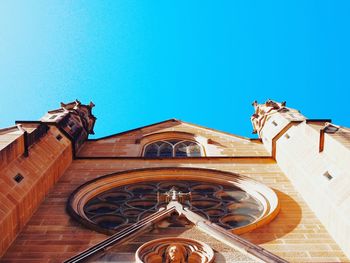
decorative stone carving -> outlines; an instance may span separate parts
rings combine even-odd
[[[160,192],[157,193],[157,197],[158,203],[160,203],[164,202],[168,203],[171,201],[177,201],[181,203],[185,203],[187,201],[191,201],[191,192],[185,193],[180,192],[182,191],[177,191],[175,186],[171,186],[173,187],[168,191],[164,193],[160,193]]]
[[[173,243],[175,244],[170,244],[167,248],[165,252],[165,263],[185,263],[187,254],[185,247],[181,244]]]
[[[73,142],[74,151],[78,151],[81,146],[82,146],[83,142],[87,140],[89,134],[94,134],[94,126],[96,119],[92,112],[94,105],[92,102],[86,105],[77,100],[69,103],[65,103],[61,102],[59,109],[51,110],[40,119],[43,122],[57,125],[61,131],[64,131],[65,136],[68,136]]]
[[[253,133],[257,133],[261,130],[265,123],[267,116],[273,112],[278,111],[284,110],[288,110],[289,109],[285,108],[287,102],[283,102],[279,103],[269,99],[264,104],[260,104],[256,101],[253,102],[252,105],[254,107],[255,111],[253,115],[251,116],[251,120],[253,127]]]
[[[108,234],[113,234],[153,214],[167,206],[169,201],[177,201],[185,207],[206,219],[236,234],[244,233],[267,223],[277,215],[279,208],[277,195],[271,189],[248,178],[235,174],[204,169],[184,168],[152,168],[112,174],[87,183],[72,194],[69,200],[67,209],[71,215],[86,226],[97,231]],[[190,224],[185,217],[174,213],[156,223],[156,227],[161,228],[170,227],[186,227]],[[173,188],[173,192],[169,191]],[[128,220],[120,220],[124,218]]]
[[[154,213],[172,201],[176,201],[190,208],[191,210],[214,223],[218,224],[226,229],[231,229],[243,227],[256,223],[257,220],[264,215],[265,210],[264,205],[260,200],[237,187],[230,185],[225,185],[214,183],[209,183],[194,181],[170,181],[160,182],[150,181],[125,185],[102,193],[91,199],[87,203],[84,207],[84,212],[87,217],[106,233],[114,233],[124,228],[128,225],[136,222]],[[163,227],[168,224],[173,226],[187,224],[176,217],[170,217],[158,225],[158,227]],[[121,220],[123,218],[128,220]]]
[[[172,238],[163,238],[150,241],[141,246],[136,252],[135,258],[137,263],[207,263],[214,262],[214,252],[211,247],[204,243],[195,240],[182,238],[170,237]]]

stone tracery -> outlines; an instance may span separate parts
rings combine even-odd
[[[168,196],[169,201],[173,199],[178,201],[182,198],[185,205],[195,212],[226,229],[232,229],[242,227],[251,224],[261,217],[264,211],[263,205],[253,197],[241,189],[233,186],[218,184],[211,184],[195,181],[189,181],[168,181],[159,183],[154,181],[143,183],[127,185],[112,189],[97,196],[89,201],[84,207],[84,212],[89,219],[96,224],[99,229],[115,232],[121,228],[138,221],[148,215],[157,211],[162,207],[166,207],[166,196]],[[170,217],[166,225],[175,226],[180,224],[175,224]],[[191,192],[191,200],[182,197]],[[179,191],[178,197],[172,197],[176,191]],[[165,198],[156,197],[161,193]],[[167,189],[171,191],[163,191]]]

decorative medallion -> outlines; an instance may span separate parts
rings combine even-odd
[[[137,263],[208,263],[213,262],[214,258],[214,252],[212,248],[206,244],[192,239],[171,237],[172,238],[163,238],[150,241],[139,247],[136,253],[135,257]]]

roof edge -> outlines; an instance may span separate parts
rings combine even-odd
[[[151,124],[147,125],[132,129],[117,133],[116,133],[109,135],[94,139],[89,139],[86,141],[97,141],[114,137],[115,136],[123,135],[124,134],[135,131],[150,127],[154,126],[168,122],[183,122],[183,121],[173,118],[165,120],[164,121],[158,122]]]
[[[257,138],[250,138],[242,136],[219,130],[196,124],[180,120],[175,118],[171,118],[160,122],[158,122],[151,124],[128,130],[122,132],[116,133],[98,138],[89,139],[86,141],[97,141],[105,139],[108,139],[113,137],[122,135],[135,131],[154,126],[168,122],[177,122],[182,123],[193,126],[203,129],[206,129],[215,132],[225,134],[225,135],[234,137],[253,142],[261,143],[261,139]]]

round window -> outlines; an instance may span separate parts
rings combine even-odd
[[[154,213],[168,204],[157,196],[174,189],[179,192],[190,194],[190,198],[182,204],[199,215],[219,225],[236,233],[240,233],[248,231],[271,220],[278,212],[278,200],[276,194],[269,188],[248,178],[235,174],[204,169],[182,168],[158,168],[150,169],[136,170],[108,175],[84,184],[73,193],[68,202],[68,210],[74,217],[87,226],[103,233],[114,233]],[[162,222],[157,227],[188,227],[191,223],[180,216],[173,215]]]

